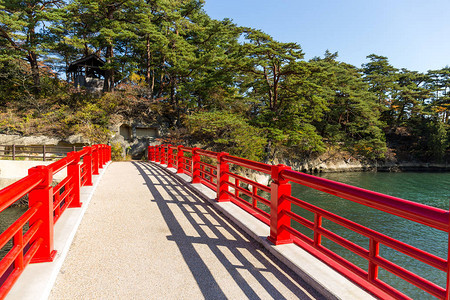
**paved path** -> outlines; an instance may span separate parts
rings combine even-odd
[[[49,299],[239,299],[315,299],[321,297],[300,278],[284,266],[219,214],[208,204],[193,194],[185,187],[157,167],[144,162],[116,162],[109,166],[96,191],[77,233]]]

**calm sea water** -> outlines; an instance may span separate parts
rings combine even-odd
[[[377,210],[365,207],[356,203],[323,193],[294,183],[292,189],[293,196],[311,203],[334,213],[409,244],[446,259],[447,258],[448,234]],[[448,210],[450,198],[450,173],[325,173],[322,177],[409,200]],[[396,252],[381,244],[380,251],[381,256],[445,288],[446,274],[425,264],[418,262],[403,254]],[[433,299],[435,298],[385,270],[380,269],[379,278],[385,281],[414,299]],[[368,249],[369,239],[324,219],[323,223],[324,227]],[[367,270],[368,262],[329,240],[323,238],[323,244],[328,248],[334,251],[363,269]],[[312,238],[312,232],[308,229],[297,223],[293,226],[306,235]],[[296,206],[296,212],[312,221],[313,215]]]

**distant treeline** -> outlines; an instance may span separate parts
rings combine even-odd
[[[0,125],[3,132],[33,133],[50,131],[60,135],[70,131],[90,134],[94,140],[107,138],[106,126],[113,116],[152,118],[168,124],[173,139],[189,137],[210,148],[256,159],[269,159],[278,154],[285,154],[297,158],[310,158],[328,150],[341,151],[371,159],[381,159],[395,155],[410,159],[441,161],[445,159],[449,145],[449,109],[450,67],[421,73],[393,67],[386,57],[372,54],[360,68],[337,60],[338,54],[327,51],[324,56],[305,61],[300,44],[278,42],[260,30],[238,26],[228,19],[212,20],[202,8],[202,0],[163,0],[149,1],[131,0],[111,1],[75,0],[71,1],[53,0],[10,1],[0,0],[0,103],[2,110]],[[76,92],[58,78],[71,62],[90,54],[96,54],[105,59],[105,94],[98,98]]]

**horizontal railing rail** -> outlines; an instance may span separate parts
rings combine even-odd
[[[31,146],[11,144],[12,145],[0,145],[0,158],[7,159],[16,160],[20,159],[37,160],[43,160],[43,161],[59,159],[63,158],[70,152],[74,151],[78,151],[82,149],[82,147],[74,146],[70,147],[50,145],[37,145]]]
[[[192,177],[192,183],[200,183],[216,191],[216,202],[231,201],[269,226],[270,230],[268,240],[277,245],[291,243],[298,245],[377,297],[383,298],[410,299],[390,284],[381,280],[378,275],[380,268],[414,285],[433,296],[442,299],[450,299],[449,290],[450,286],[449,241],[445,241],[448,255],[445,259],[335,214],[291,195],[291,182],[295,183],[399,217],[445,232],[448,237],[450,226],[450,216],[449,211],[348,185],[295,171],[284,165],[270,165],[233,156],[226,153],[219,153],[190,147],[166,145],[148,147],[148,159],[177,169],[177,173],[184,173]],[[447,279],[445,288],[391,261],[380,253],[380,244],[405,255],[418,262],[424,263],[445,274]],[[367,270],[361,268],[323,245],[322,238],[328,239],[367,261]],[[367,248],[355,243],[323,226],[324,220],[346,228],[367,239],[369,243]],[[270,175],[271,185],[267,186],[231,171],[230,164],[252,171]],[[313,220],[308,219],[296,213],[295,207],[311,212]],[[302,227],[312,231],[312,237],[307,236],[298,229]],[[165,154],[175,150],[177,154]]]
[[[5,256],[0,257],[0,299],[4,298],[22,273],[26,266],[31,263],[48,262],[53,261],[56,251],[53,246],[54,226],[64,212],[68,208],[81,206],[80,197],[80,187],[92,185],[92,175],[98,174],[98,170],[111,160],[111,147],[106,145],[95,145],[90,147],[86,147],[77,152],[69,152],[65,158],[58,160],[47,166],[39,166],[29,169],[29,175],[18,181],[0,190],[0,213],[15,203],[24,196],[28,195],[28,209],[0,234],[0,249]],[[67,176],[55,186],[52,187],[53,175],[65,169],[67,170]],[[6,249],[8,244],[13,246]]]

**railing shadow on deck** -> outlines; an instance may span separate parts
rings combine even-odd
[[[216,259],[231,276],[236,284],[249,299],[259,299],[260,297],[242,274],[246,273],[251,275],[273,299],[287,299],[262,273],[271,272],[280,283],[299,299],[319,299],[324,298],[302,279],[265,250],[238,228],[230,225],[227,220],[202,199],[192,193],[189,189],[163,170],[153,165],[142,162],[132,162],[140,173],[153,197],[172,234],[168,239],[176,243],[184,259],[195,279],[204,297],[208,299],[223,299],[227,297],[223,289],[214,277],[211,270],[212,266],[208,266],[194,246],[207,246]],[[196,232],[198,236],[188,236],[168,204],[176,204],[192,227]],[[163,196],[158,190],[157,185],[163,188],[167,194]]]

